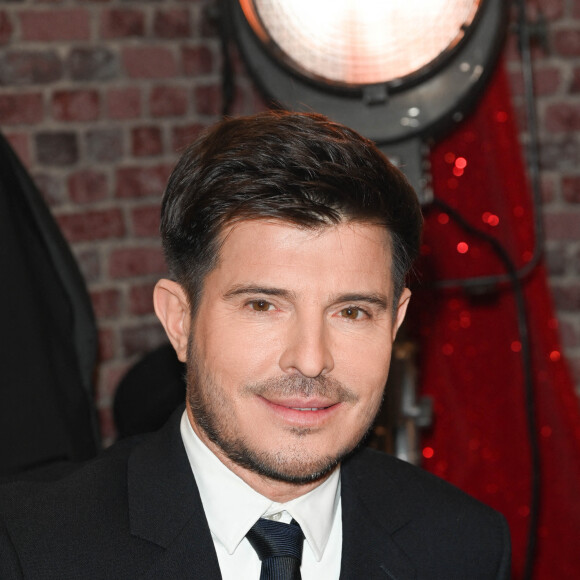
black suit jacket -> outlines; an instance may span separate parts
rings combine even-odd
[[[189,579],[218,580],[221,576],[207,521],[179,432],[180,413],[176,413],[162,430],[152,435],[121,442],[97,458],[51,482],[25,481],[0,486],[0,579],[7,580],[26,578],[37,580],[141,579],[170,580]],[[510,561],[509,533],[503,517],[441,480],[417,468],[386,455],[362,449],[342,464],[343,549],[340,579],[389,580],[434,579],[449,580],[508,579]]]

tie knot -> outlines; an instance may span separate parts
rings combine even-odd
[[[291,524],[269,520],[264,518],[260,518],[249,531],[246,536],[261,560],[277,557],[291,557],[301,561],[302,555],[304,536],[299,524],[293,520]]]

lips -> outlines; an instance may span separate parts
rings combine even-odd
[[[337,402],[320,397],[313,398],[289,397],[263,396],[261,397],[272,404],[291,409],[309,411],[323,410],[332,406]]]
[[[266,406],[270,414],[277,420],[292,426],[298,426],[311,428],[322,427],[326,421],[330,420],[341,406],[341,402],[336,402],[318,399],[300,399],[296,398],[288,399],[270,399],[263,397],[258,397]]]

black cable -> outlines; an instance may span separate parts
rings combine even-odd
[[[536,414],[532,366],[532,358],[527,316],[527,311],[521,278],[515,265],[505,249],[497,239],[467,222],[459,212],[441,200],[434,198],[431,205],[439,208],[452,218],[463,230],[485,242],[490,246],[504,265],[513,291],[516,305],[518,328],[521,345],[521,359],[524,383],[526,420],[530,445],[531,481],[530,515],[523,580],[531,580],[536,554],[538,527],[541,493],[541,462],[538,435],[536,425]]]
[[[219,4],[218,27],[222,58],[222,69],[221,73],[222,81],[222,108],[221,113],[222,117],[226,117],[230,114],[235,92],[235,83],[232,63],[230,39],[231,39],[231,25],[228,7],[227,6],[227,0],[218,0]]]
[[[530,45],[531,41],[530,26],[526,19],[525,0],[513,0],[517,5],[517,24],[518,44],[522,60],[522,71],[527,129],[529,134],[529,138],[526,148],[528,169],[530,180],[532,199],[532,212],[535,242],[531,260],[515,271],[519,280],[523,280],[533,271],[540,261],[543,255],[543,249],[544,235],[541,209],[542,201],[540,176],[537,119],[535,108],[535,98],[533,84],[533,70]],[[447,288],[471,288],[493,286],[510,281],[510,274],[500,275],[481,276],[463,279],[449,279],[440,281],[437,286]]]

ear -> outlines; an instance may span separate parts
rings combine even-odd
[[[401,294],[393,322],[393,341],[405,317],[407,309],[411,296],[411,292],[408,288],[404,288]]]
[[[173,281],[166,279],[160,279],[154,288],[153,299],[156,314],[163,326],[169,339],[175,350],[180,361],[186,362],[187,354],[187,347],[190,329],[190,308],[186,293],[181,285]]]

